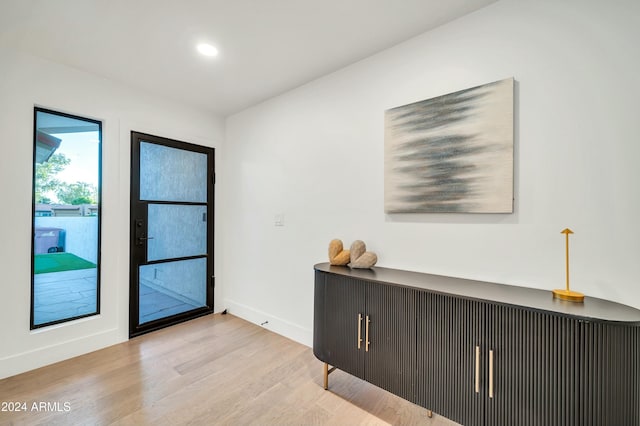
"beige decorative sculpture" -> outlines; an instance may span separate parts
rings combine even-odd
[[[352,243],[350,251],[350,262],[348,265],[349,267],[359,269],[365,269],[370,268],[376,264],[377,260],[377,256],[375,253],[366,251],[366,246],[364,242],[360,240],[357,240]]]
[[[331,265],[338,265],[343,266],[348,264],[350,260],[350,250],[343,250],[343,243],[340,239],[335,239],[330,242],[328,253],[329,255],[329,260]]]

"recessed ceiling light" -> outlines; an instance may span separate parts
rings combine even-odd
[[[205,43],[202,43],[197,45],[197,50],[203,55],[213,57],[213,56],[217,56],[218,52],[218,50],[213,46],[209,44]]]

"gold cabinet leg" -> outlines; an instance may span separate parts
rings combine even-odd
[[[328,390],[328,382],[329,368],[328,363],[324,363],[324,389],[327,390]]]
[[[427,416],[430,418],[432,418],[433,414],[432,410],[427,410]]]
[[[330,368],[328,363],[324,363],[324,389],[327,390],[328,390],[328,377],[335,369],[336,371],[336,367],[334,366]]]

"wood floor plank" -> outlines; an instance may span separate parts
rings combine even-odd
[[[448,420],[438,417],[428,418],[426,410],[339,370],[330,375],[330,391],[323,390],[322,363],[314,357],[311,349],[231,315],[211,315],[141,336],[127,342],[0,381],[0,401],[25,402],[28,410],[20,412],[0,412],[0,425],[285,425],[383,425],[396,424],[453,425]],[[43,410],[31,409],[42,402],[51,404]]]

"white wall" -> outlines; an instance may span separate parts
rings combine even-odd
[[[0,49],[0,178],[1,198],[3,205],[0,223],[0,258],[2,262],[0,285],[0,378],[15,374],[126,340],[128,336],[128,279],[130,131],[135,130],[220,148],[223,137],[223,122],[205,112],[167,101],[82,72],[6,49]],[[30,293],[31,207],[32,176],[33,112],[34,105],[83,116],[103,120],[103,170],[101,315],[31,332],[29,328]]]
[[[269,328],[307,344],[312,342],[313,263],[326,261],[328,242],[340,237],[347,245],[360,238],[380,257],[377,265],[547,289],[564,287],[564,236],[559,232],[568,226],[576,232],[571,238],[571,273],[573,289],[640,308],[640,261],[640,223],[636,220],[640,205],[640,169],[637,165],[640,154],[638,103],[640,96],[640,3],[634,0],[610,2],[567,0],[550,2],[502,1],[227,119],[225,146],[224,287],[225,308]],[[515,213],[507,215],[426,214],[418,215],[383,214],[383,116],[386,109],[513,76],[516,80],[515,123]],[[284,213],[285,227],[274,227],[274,215]]]
[[[64,251],[75,255],[93,263],[97,263],[98,255],[98,249],[97,245],[98,237],[98,216],[77,216],[65,217],[43,216],[41,217],[36,217],[34,221],[36,227],[47,227],[60,228],[64,230]]]

